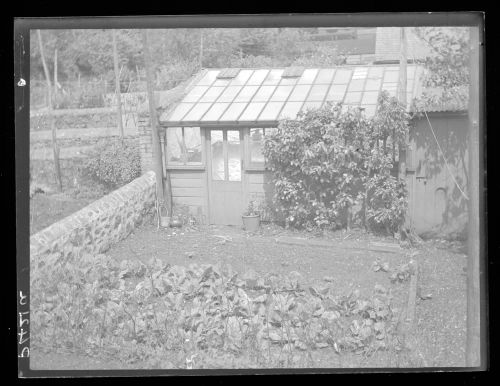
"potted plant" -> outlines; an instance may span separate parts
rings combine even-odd
[[[242,217],[244,228],[247,231],[253,232],[257,231],[260,225],[260,214],[256,207],[255,208],[255,203],[254,201],[250,201],[246,210],[243,214]]]

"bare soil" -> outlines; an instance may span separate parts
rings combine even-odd
[[[408,349],[400,352],[378,352],[369,357],[352,354],[339,356],[329,349],[319,350],[312,353],[312,367],[340,368],[377,367],[465,367],[466,309],[466,278],[464,270],[466,259],[462,245],[445,242],[428,241],[416,249],[399,248],[394,239],[384,239],[359,231],[330,233],[319,237],[309,232],[289,231],[279,227],[263,225],[257,234],[250,234],[235,227],[159,228],[152,222],[138,229],[126,239],[113,247],[107,253],[117,260],[138,259],[144,262],[156,257],[172,265],[209,264],[230,264],[234,270],[243,273],[252,270],[259,276],[270,272],[284,274],[296,271],[302,275],[304,286],[316,284],[326,279],[335,282],[339,294],[345,294],[356,289],[364,296],[369,296],[377,283],[391,290],[396,306],[403,308],[407,305],[409,282],[391,283],[389,277],[391,271],[413,259],[419,263],[418,293],[423,296],[428,295],[431,299],[423,300],[417,296],[415,322],[406,339]],[[58,353],[43,354],[32,357],[34,364],[47,368],[58,368],[72,366],[68,356],[58,362]],[[119,364],[104,360],[98,363],[84,356],[75,356],[74,368],[116,368]],[[389,266],[389,272],[373,271],[373,262],[378,259]],[[295,239],[294,245],[276,241],[288,239]],[[132,368],[127,364],[123,364],[122,368]],[[135,364],[134,368],[141,368],[142,364]]]

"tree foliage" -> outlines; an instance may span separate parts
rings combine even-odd
[[[431,103],[445,104],[458,101],[463,103],[467,103],[468,97],[468,86],[470,81],[469,66],[469,28],[465,27],[421,27],[415,29],[416,34],[431,49],[431,53],[427,56],[423,62],[428,71],[424,80],[424,85],[429,88],[438,88],[440,92],[429,92],[423,96],[424,102]]]
[[[393,169],[393,144],[401,146],[408,131],[409,116],[395,98],[389,98],[388,93],[382,93],[379,99],[378,113],[372,118],[367,118],[360,109],[344,108],[341,104],[333,105],[301,114],[296,120],[286,120],[281,122],[276,132],[265,138],[264,153],[269,167],[273,174],[275,190],[275,203],[278,213],[285,218],[287,224],[299,227],[339,228],[346,225],[348,212],[354,205],[366,206],[366,222],[372,229],[395,232],[404,219],[406,207],[406,193],[403,182],[390,174]]]

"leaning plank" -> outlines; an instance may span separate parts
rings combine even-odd
[[[399,253],[398,249],[379,246],[362,247],[346,246],[339,243],[335,243],[328,241],[310,239],[293,237],[284,236],[280,236],[275,239],[276,243],[283,244],[305,246],[319,247],[335,249],[342,249],[370,251],[374,252],[389,253]]]

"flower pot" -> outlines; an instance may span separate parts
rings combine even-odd
[[[243,215],[242,217],[244,228],[247,231],[254,232],[258,230],[260,225],[260,215],[253,215],[247,216]]]
[[[160,219],[160,223],[162,227],[169,227],[171,219],[171,217],[169,216],[161,216]]]

